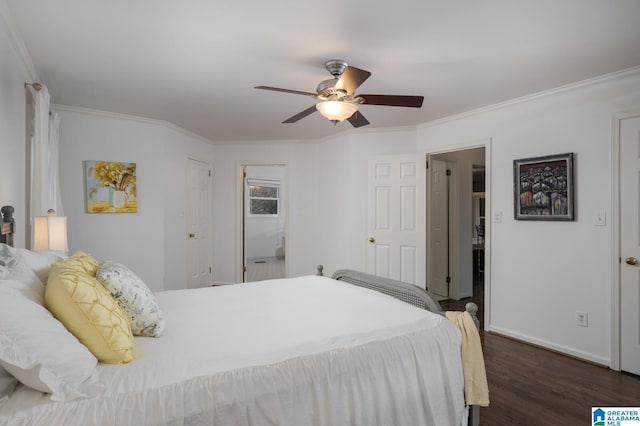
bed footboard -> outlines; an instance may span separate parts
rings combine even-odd
[[[441,308],[439,303],[435,300],[429,292],[415,285],[403,282],[356,271],[347,269],[343,269],[335,272],[332,276],[333,279],[340,280],[355,285],[375,290],[391,296],[410,304],[444,316],[444,312]],[[470,302],[466,304],[465,309],[470,315],[477,329],[479,329],[479,321],[477,317],[478,307],[475,303]],[[475,426],[479,424],[479,406],[470,406],[468,424]],[[323,265],[317,265],[317,275],[323,276]]]
[[[335,271],[331,278],[355,285],[375,290],[391,296],[410,304],[429,311],[443,315],[445,315],[439,304],[428,291],[414,285],[357,271],[346,269]],[[466,304],[465,309],[471,316],[477,328],[479,328],[479,321],[477,317],[478,307],[475,303],[470,302]],[[317,275],[323,275],[323,266],[318,264],[317,271]]]

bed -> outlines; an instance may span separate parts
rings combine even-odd
[[[164,325],[161,337],[135,337],[135,358],[124,364],[97,363],[76,394],[70,393],[66,401],[53,401],[52,395],[18,383],[0,405],[0,424],[17,425],[100,424],[111,425],[453,425],[477,424],[477,410],[468,410],[465,401],[465,378],[461,358],[462,335],[456,326],[444,316],[436,302],[423,290],[411,285],[348,270],[337,271],[332,278],[324,277],[320,266],[317,275],[197,289],[158,292],[153,295],[162,310]],[[478,309],[471,304],[466,308],[470,316]]]

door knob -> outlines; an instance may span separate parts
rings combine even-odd
[[[371,243],[374,243],[375,242],[375,238],[374,237],[370,237],[368,241]]]
[[[633,266],[638,264],[638,260],[634,257],[627,257],[625,260],[626,263]]]
[[[189,237],[192,238],[196,237],[195,236],[195,233],[189,233]]]

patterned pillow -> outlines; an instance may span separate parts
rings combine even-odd
[[[82,343],[89,349],[99,361],[113,364],[128,363],[134,358],[135,350],[135,344],[127,316],[116,302],[100,283],[87,272],[87,259],[84,253],[76,259],[75,254],[68,259],[52,265],[44,297],[45,305],[58,320]]]
[[[129,317],[133,334],[139,336],[158,337],[162,334],[164,327],[164,318],[155,297],[143,281],[132,271],[123,264],[107,261],[99,265],[96,276],[99,282],[107,289]]]
[[[11,269],[18,263],[18,259],[16,257],[15,250],[14,248],[3,243],[0,243],[0,279],[5,279],[9,274]]]

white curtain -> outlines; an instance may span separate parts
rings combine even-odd
[[[31,162],[30,211],[31,221],[36,216],[46,216],[49,209],[54,209],[57,216],[63,216],[64,212],[60,195],[59,172],[59,127],[60,119],[58,115],[49,113],[50,101],[50,95],[46,86],[42,85],[41,90],[36,90],[29,84],[29,89],[33,99],[33,110],[31,132]]]
[[[59,171],[59,136],[60,116],[56,113],[52,113],[49,117],[49,158],[47,172],[47,177],[49,197],[49,201],[56,212],[56,216],[64,216],[64,212],[61,195]]]

